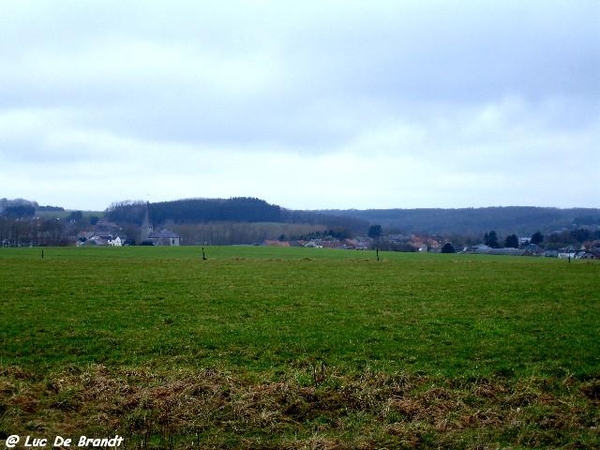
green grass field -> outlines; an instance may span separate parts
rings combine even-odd
[[[56,435],[125,436],[123,448],[588,448],[600,447],[600,263],[539,258],[383,253],[379,263],[372,252],[252,247],[209,247],[205,262],[199,247],[160,248],[131,247],[127,248],[46,248],[42,259],[40,249],[1,249],[0,440],[12,435],[51,437]]]

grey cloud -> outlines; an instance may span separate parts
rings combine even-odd
[[[107,154],[131,155],[153,144],[181,159],[214,150],[225,155],[247,154],[262,158],[282,154],[286,164],[321,164],[324,156],[351,158],[353,171],[366,164],[371,156],[389,169],[388,191],[407,191],[416,182],[408,169],[406,185],[393,178],[394,171],[412,164],[438,174],[446,166],[462,174],[461,183],[450,177],[458,191],[480,179],[469,171],[487,170],[485,162],[510,157],[532,160],[553,151],[553,158],[545,157],[544,169],[554,173],[571,151],[570,138],[593,167],[598,164],[594,142],[598,136],[600,119],[600,3],[593,0],[547,2],[383,1],[271,2],[266,1],[192,2],[52,1],[5,2],[0,25],[6,37],[0,44],[0,117],[17,121],[14,127],[0,125],[0,141],[20,150],[19,163],[42,158],[46,161],[95,161],[100,142]],[[235,171],[236,185],[262,189]],[[337,179],[341,187],[353,184],[350,175]],[[517,169],[505,178],[525,173]],[[7,161],[6,150],[0,150],[0,156]]]

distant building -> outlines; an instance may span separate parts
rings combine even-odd
[[[524,249],[523,256],[544,256],[546,252],[543,248],[536,244],[528,244]]]
[[[153,232],[149,234],[145,240],[152,242],[153,245],[160,246],[180,246],[180,236],[168,229],[164,229],[159,232]]]
[[[123,241],[118,235],[117,237],[108,241],[108,245],[116,247],[120,247],[123,245]]]
[[[150,243],[156,246],[180,246],[180,236],[172,231],[165,228],[160,231],[154,231],[154,228],[150,222],[149,217],[149,204],[147,203],[145,212],[141,227],[140,234],[142,243]]]
[[[80,231],[77,235],[72,237],[73,240],[77,246],[123,246],[126,238],[119,226],[114,223],[105,221],[98,221],[93,230],[86,230]]]
[[[144,242],[149,240],[149,236],[154,232],[153,227],[149,219],[149,203],[147,203],[141,227],[140,234],[140,242]]]

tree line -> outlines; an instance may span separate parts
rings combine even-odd
[[[514,233],[519,236],[529,236],[537,230],[549,235],[559,230],[600,226],[600,209],[588,208],[573,208],[565,209],[542,207],[510,206],[506,207],[466,208],[448,209],[437,208],[395,209],[341,210],[330,210],[322,211],[323,214],[333,214],[359,218],[374,224],[379,224],[391,232],[436,234],[443,235],[451,235],[455,234],[480,236],[492,229],[499,233],[506,234]]]
[[[2,215],[0,218],[0,244],[4,247],[37,246],[57,246],[66,245],[68,241],[65,222],[61,219],[51,218],[29,217],[16,217],[9,215]]]
[[[153,203],[138,201],[126,201],[114,203],[107,208],[103,218],[118,225],[131,244],[138,239],[140,227],[147,212],[154,227],[166,226],[181,235],[186,244],[218,243],[223,245],[256,243],[265,240],[302,240],[327,238],[342,239],[367,235],[381,244],[381,249],[400,251],[413,251],[410,235],[432,236],[454,244],[457,249],[483,243],[493,248],[518,248],[521,244],[519,236],[530,236],[530,242],[551,249],[579,245],[589,241],[600,240],[600,210],[557,210],[553,208],[488,208],[453,210],[394,210],[392,215],[387,210],[355,211],[307,211],[289,210],[256,198],[238,197],[227,199],[191,199]],[[73,241],[79,231],[93,229],[100,218],[78,211],[65,211],[61,207],[40,206],[35,202],[20,199],[14,200],[0,199],[0,243],[4,246],[24,246],[65,245]],[[398,229],[398,223],[391,219],[375,225],[372,217],[399,217],[404,214],[409,217],[413,214],[422,218],[415,220],[417,224],[428,216],[433,222],[426,227],[414,224]],[[535,233],[522,233],[523,223],[513,231],[506,231],[509,224],[520,220],[527,223],[526,228],[534,227],[529,216],[540,219]],[[552,226],[539,218],[553,216],[561,214],[564,222],[562,230],[546,231]],[[499,222],[502,227],[496,227],[490,218],[477,222],[477,218],[490,212],[496,219],[501,212],[509,215]],[[436,230],[442,220],[446,228],[459,231],[447,232],[432,232],[427,230]],[[493,225],[485,231],[476,231],[489,224]],[[383,239],[396,233],[395,239]],[[474,219],[476,223],[464,224]]]
[[[247,222],[281,222],[281,207],[274,205],[270,205],[266,201],[254,198],[240,198],[225,199],[187,199],[172,201],[150,203],[139,201],[129,201],[114,203],[105,211],[105,216],[108,220],[120,223],[127,222],[141,225],[147,210],[150,222],[155,223],[164,223],[169,222],[177,224],[204,223],[218,221]]]
[[[276,205],[272,205],[261,199],[246,197],[235,197],[228,199],[188,199],[164,202],[150,203],[139,201],[128,201],[113,203],[105,212],[105,219],[121,224],[130,223],[141,225],[147,211],[151,223],[156,225],[169,223],[175,225],[203,224],[215,222],[258,223],[280,223],[318,225],[344,235],[365,234],[368,227],[368,222],[361,219],[308,211],[289,210]]]

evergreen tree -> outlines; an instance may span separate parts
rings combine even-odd
[[[453,245],[450,243],[446,243],[442,248],[441,253],[455,253],[455,249]]]
[[[510,248],[518,248],[519,246],[519,241],[518,237],[514,234],[510,234],[512,235],[507,236],[505,240],[505,247]]]
[[[541,233],[540,231],[536,231],[531,238],[531,241],[529,241],[533,244],[539,245],[540,244],[544,241],[544,237]]]
[[[491,232],[485,234],[484,239],[484,244],[492,248],[499,248],[498,238],[495,230],[489,231]]]
[[[368,237],[374,239],[376,239],[380,237],[382,233],[382,229],[381,225],[373,225],[369,227],[368,233]]]

